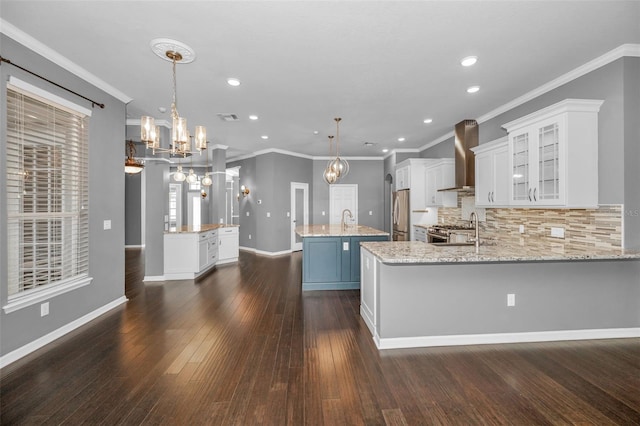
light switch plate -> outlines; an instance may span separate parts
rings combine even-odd
[[[111,220],[104,220],[103,225],[103,229],[106,230],[110,230],[111,228]]]

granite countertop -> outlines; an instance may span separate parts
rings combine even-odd
[[[196,233],[205,232],[221,228],[232,227],[239,227],[239,225],[231,224],[203,224],[197,227],[189,226],[183,226],[176,230],[172,231],[165,231],[165,234],[188,233]]]
[[[579,249],[567,249],[560,247],[533,248],[509,244],[496,243],[489,245],[481,245],[477,254],[474,246],[439,246],[417,241],[411,242],[364,242],[360,245],[369,251],[382,262],[386,264],[416,264],[449,263],[500,262],[527,261],[552,261],[640,259],[640,251],[620,249],[616,250],[591,248]]]
[[[331,225],[327,224],[321,225],[315,224],[317,225],[303,225],[296,227],[295,232],[302,237],[319,237],[342,236],[388,236],[389,233],[366,226],[360,225],[349,225],[344,229],[339,225]]]

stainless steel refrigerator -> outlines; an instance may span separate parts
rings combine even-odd
[[[409,194],[409,190],[407,189],[393,192],[393,210],[392,214],[393,224],[393,241],[410,241],[410,232],[409,228],[410,224]]]

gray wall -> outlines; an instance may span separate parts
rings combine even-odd
[[[89,241],[89,275],[94,278],[92,284],[58,296],[50,300],[50,314],[45,317],[40,317],[40,303],[9,314],[0,309],[0,355],[5,355],[54,331],[124,296],[124,234],[125,220],[124,209],[125,187],[123,167],[124,160],[122,146],[125,136],[125,105],[121,102],[24,47],[4,35],[0,35],[2,56],[55,82],[106,105],[104,109],[94,108],[89,130],[89,188],[90,192]],[[91,108],[86,101],[4,63],[0,68],[0,105],[2,128],[0,150],[0,199],[6,200],[6,108],[6,82],[10,74],[75,103]],[[1,232],[0,238],[0,305],[4,306],[8,302],[7,277],[7,245],[6,232]],[[0,229],[6,229],[7,223],[6,202],[0,210]],[[111,220],[112,226],[111,230],[103,230],[103,220]]]
[[[311,212],[313,205],[312,193],[313,189],[312,160],[300,157],[287,155],[279,153],[267,153],[253,157],[228,163],[227,167],[240,166],[239,177],[239,185],[246,185],[251,191],[247,197],[240,196],[239,204],[240,246],[267,252],[278,252],[290,250],[291,242],[290,219],[287,215],[290,211],[290,182],[309,183],[309,207]]]
[[[638,74],[639,58],[622,58],[574,80],[481,124],[479,130],[480,144],[505,136],[506,132],[501,126],[508,122],[568,98],[591,99],[605,100],[598,115],[599,161],[599,204],[625,204],[625,247],[638,247],[640,243],[640,202],[637,189],[640,176],[637,165],[639,161],[638,146],[639,142],[637,121],[639,116],[638,95],[640,85]],[[453,152],[453,137],[435,146],[421,152],[420,156],[428,158],[438,157],[445,151]]]
[[[640,115],[640,58],[624,58],[624,149],[624,198],[625,206],[624,215],[625,233],[624,237],[625,247],[630,248],[640,249],[640,190],[638,186],[640,182],[640,127],[639,123]]]
[[[347,176],[340,180],[338,184],[358,184],[358,224],[372,227],[376,229],[384,229],[385,208],[384,197],[384,160],[349,160],[350,170]],[[329,186],[324,180],[322,175],[328,160],[314,160],[313,165],[313,207],[310,222],[316,224],[329,224]],[[322,217],[322,211],[325,211],[326,215]],[[369,216],[369,211],[373,211],[373,215]]]
[[[141,197],[142,193],[141,188],[143,172],[131,175],[126,173],[125,178],[125,245],[130,246],[134,246],[141,245],[141,227],[142,223],[141,216],[142,212]]]

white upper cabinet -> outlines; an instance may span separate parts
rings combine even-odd
[[[508,138],[506,137],[471,148],[475,155],[475,204],[479,207],[500,207],[509,205],[509,175],[508,152]]]
[[[410,165],[405,165],[396,169],[396,182],[395,189],[397,190],[410,189]]]
[[[587,208],[598,206],[598,112],[603,100],[592,100],[567,99],[558,103],[501,126],[508,131],[508,204],[518,206]]]
[[[455,186],[455,167],[453,159],[438,159],[425,168],[425,205],[430,206],[457,207],[457,192],[439,192],[438,189],[449,188]]]

